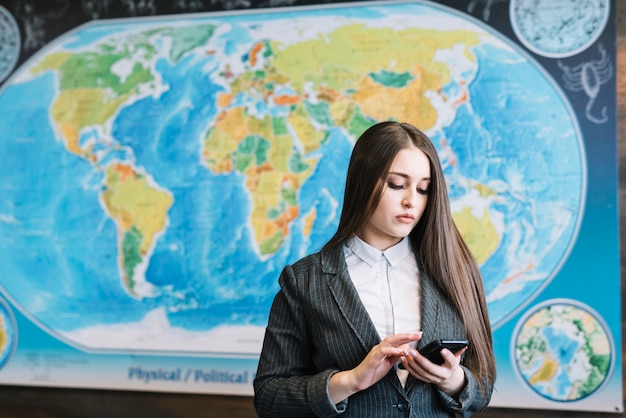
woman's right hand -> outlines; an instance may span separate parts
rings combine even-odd
[[[365,358],[358,366],[353,369],[339,372],[332,376],[329,383],[329,393],[330,397],[335,404],[340,402],[356,392],[366,389],[381,380],[408,351],[408,344],[412,342],[417,341],[421,338],[422,332],[410,334],[395,334],[387,337],[378,344],[372,348]]]

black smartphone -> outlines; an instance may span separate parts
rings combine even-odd
[[[436,339],[425,346],[419,350],[420,354],[427,358],[432,362],[439,365],[443,364],[444,360],[439,352],[444,348],[446,348],[453,353],[455,353],[464,348],[468,346],[469,343],[468,340],[454,340]]]

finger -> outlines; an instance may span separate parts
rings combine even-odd
[[[412,360],[412,366],[415,371],[423,376],[427,376],[431,377],[438,376],[439,372],[440,365],[435,364],[416,350],[410,350],[410,360]]]
[[[442,349],[441,352],[442,357],[444,360],[446,364],[454,365],[454,366],[460,363],[461,356],[462,356],[465,351],[466,351],[467,347],[466,347],[454,353],[453,353],[448,349]]]
[[[403,356],[403,352],[401,349],[394,347],[381,347],[378,352],[378,359],[385,359],[390,361],[394,363],[401,359],[402,354]]]
[[[414,371],[418,373],[421,373],[424,368],[423,367],[415,356],[416,355],[416,351],[415,350],[411,350],[408,354],[407,352],[406,361],[406,367],[409,369]]]
[[[410,354],[402,359],[402,363],[405,369],[408,370],[410,374],[419,379],[423,381],[431,383],[435,381],[436,377],[431,373],[422,365]]]
[[[387,337],[381,342],[386,345],[390,345],[394,347],[398,347],[401,345],[407,344],[411,342],[418,341],[422,336],[422,331],[415,333],[405,333],[395,334]]]
[[[469,347],[465,347],[458,351],[459,352],[454,353],[454,356],[458,358],[461,358],[462,356],[468,348]]]
[[[409,355],[404,363],[405,367],[409,372],[412,375],[422,381],[429,383],[437,383],[441,381],[442,377],[440,373],[441,367],[434,364],[425,358],[423,358],[425,364],[421,364],[419,360],[410,355]]]

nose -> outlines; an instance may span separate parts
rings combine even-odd
[[[402,201],[402,203],[403,207],[408,209],[414,207],[416,198],[417,192],[414,190],[407,189],[407,193],[404,197]]]

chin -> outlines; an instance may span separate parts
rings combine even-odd
[[[411,228],[404,228],[396,233],[397,234],[394,234],[395,237],[401,239],[409,235],[414,228],[414,226],[409,227]]]
[[[408,231],[406,234],[402,233],[403,234],[396,234],[392,235],[392,239],[396,241],[396,243],[399,242],[404,238],[409,235]]]

